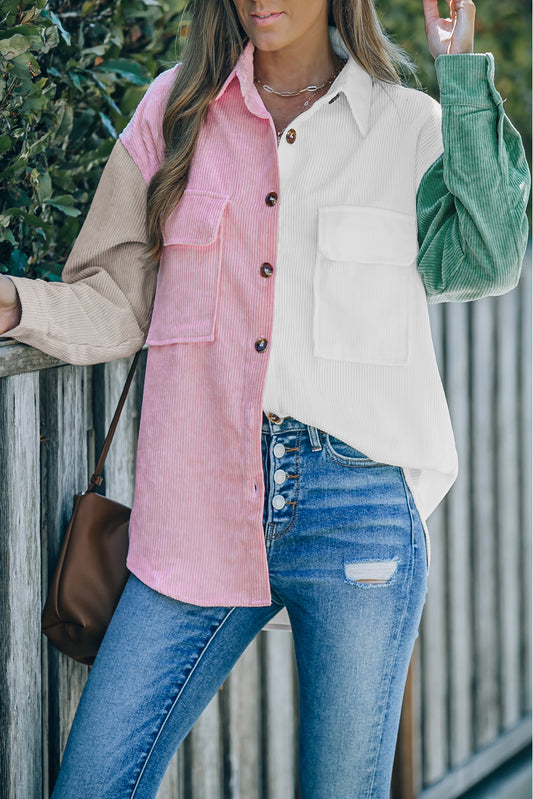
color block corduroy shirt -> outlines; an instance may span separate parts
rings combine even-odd
[[[200,605],[265,605],[271,602],[262,520],[264,495],[261,446],[262,412],[289,415],[337,436],[377,461],[401,466],[424,522],[457,478],[457,458],[452,429],[431,340],[427,301],[466,300],[507,291],[517,284],[527,237],[526,206],[530,181],[520,138],[505,116],[502,101],[494,87],[491,55],[447,56],[437,59],[442,107],[422,92],[374,82],[351,57],[326,94],[292,122],[278,147],[273,123],[253,84],[253,47],[249,43],[213,104],[199,137],[185,194],[165,224],[163,253],[158,272],[146,252],[144,226],[145,188],[165,157],[160,123],[177,68],[165,71],[153,82],[110,157],[88,216],[58,286],[14,278],[23,307],[22,323],[9,334],[73,363],[92,363],[132,354],[147,339],[149,347],[138,448],[135,496],[130,525],[129,569],[144,582],[164,594]],[[331,32],[336,51],[343,52],[337,33]]]

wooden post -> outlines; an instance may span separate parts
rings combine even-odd
[[[42,799],[41,683],[41,641],[40,622],[41,600],[41,554],[39,521],[39,437],[38,372],[3,378],[0,383],[0,481],[2,496],[0,507],[0,789],[5,798]]]

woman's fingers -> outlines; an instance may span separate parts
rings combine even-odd
[[[0,275],[0,309],[12,309],[16,304],[18,296],[14,283],[5,275]]]
[[[451,54],[456,53],[464,53],[473,52],[475,16],[476,10],[474,3],[470,0],[453,0],[453,9],[455,25],[448,52]]]
[[[423,7],[426,25],[426,31],[428,28],[428,26],[439,20],[438,0],[423,0]]]
[[[0,335],[18,325],[21,317],[21,306],[17,291],[13,282],[6,275],[0,275]]]
[[[446,0],[450,16],[446,19],[439,17],[438,0],[422,0],[425,18],[426,33],[430,50],[434,58],[444,54],[473,53],[475,13],[475,6],[472,0]]]

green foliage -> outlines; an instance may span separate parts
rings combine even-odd
[[[57,280],[88,209],[102,169],[117,136],[124,127],[152,78],[178,60],[184,25],[182,15],[184,0],[31,0],[0,0],[0,177],[2,188],[0,207],[0,271]],[[531,141],[531,97],[529,77],[531,72],[530,6],[521,0],[478,2],[476,51],[493,51],[496,60],[498,89],[506,99],[506,111],[523,135],[529,153]],[[419,68],[419,77],[423,87],[436,97],[437,88],[432,60],[426,44],[421,0],[378,1],[378,11],[388,32],[409,52]]]
[[[113,4],[102,0],[71,0],[64,3],[42,0],[0,0],[0,179],[2,187],[0,210],[0,270],[13,274],[57,280],[87,211],[103,167],[118,134],[127,122],[149,83],[159,71],[175,63],[178,57],[183,2],[179,0],[122,0]]]

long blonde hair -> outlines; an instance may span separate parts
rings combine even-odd
[[[163,120],[163,134],[166,147],[166,159],[152,179],[148,188],[146,213],[148,246],[155,260],[160,256],[163,244],[162,229],[169,214],[180,200],[187,185],[189,169],[200,130],[212,101],[221,89],[247,42],[247,37],[239,21],[233,0],[189,0],[189,33],[182,63],[170,94]],[[378,18],[372,0],[329,0],[329,23],[337,28],[346,48],[353,57],[374,79],[388,83],[400,83],[400,71],[413,71],[409,57],[385,35]]]

